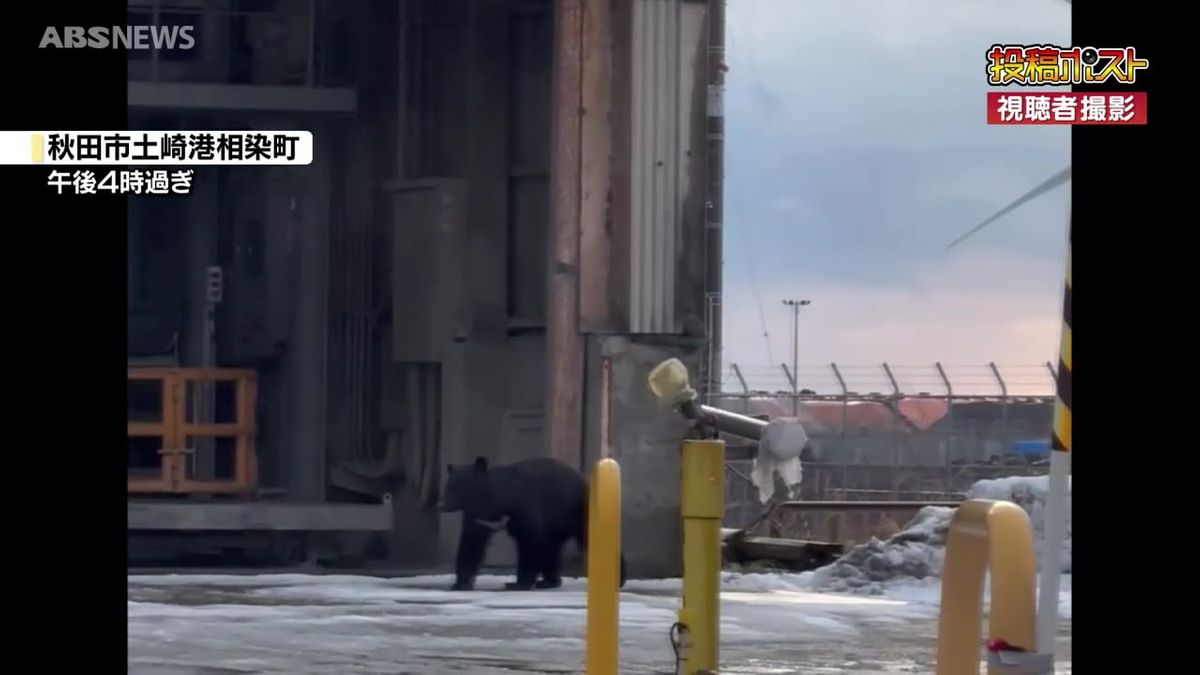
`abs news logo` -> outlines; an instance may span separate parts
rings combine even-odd
[[[50,26],[46,28],[39,44],[39,49],[115,49],[138,50],[190,50],[195,46],[194,27],[190,25],[178,26],[132,25],[128,26],[61,26]]]

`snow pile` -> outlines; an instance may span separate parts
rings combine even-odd
[[[883,594],[887,587],[897,584],[912,584],[940,577],[944,560],[946,536],[953,510],[945,507],[926,507],[900,532],[886,540],[873,539],[852,549],[837,561],[814,572],[812,579],[813,588],[820,591]],[[1043,518],[1048,481],[1046,476],[1034,477],[1009,477],[979,481],[968,491],[968,498],[1006,500],[1021,506],[1030,516],[1035,535],[1035,548],[1040,562],[1044,542]],[[1066,537],[1064,541],[1062,572],[1071,572],[1070,482],[1068,485]]]
[[[986,499],[1011,501],[1022,507],[1029,515],[1035,534],[1035,547],[1040,567],[1043,559],[1044,539],[1044,514],[1049,479],[1045,476],[1035,477],[1009,477],[980,481],[974,484],[968,494],[969,499]],[[1063,573],[1071,573],[1071,477],[1067,478],[1067,498],[1065,502],[1065,532],[1061,557]]]
[[[924,507],[903,530],[885,541],[874,538],[853,548],[838,560],[816,571],[813,576],[813,584],[816,589],[835,592],[866,592],[872,594],[882,594],[886,583],[901,580],[921,580],[940,576],[944,559],[944,545],[953,509],[944,507]]]

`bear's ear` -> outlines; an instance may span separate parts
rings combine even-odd
[[[474,462],[474,466],[475,470],[481,473],[486,472],[488,468],[488,463],[486,458],[482,456],[478,456]]]
[[[455,468],[453,464],[447,464],[447,473],[450,474],[454,473]]]

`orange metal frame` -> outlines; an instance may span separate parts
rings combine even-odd
[[[128,476],[127,491],[133,493],[231,494],[252,492],[257,486],[255,430],[256,373],[252,370],[236,369],[170,368],[129,368],[127,380],[158,381],[162,383],[162,418],[156,422],[141,422],[127,421],[127,436],[161,438],[164,445],[160,449],[162,471],[160,476],[149,478]],[[187,422],[187,385],[191,382],[217,382],[232,381],[236,383],[236,409],[234,422],[222,424],[200,424]],[[234,477],[230,480],[194,480],[187,477],[187,461],[192,452],[187,446],[188,437],[235,438]]]

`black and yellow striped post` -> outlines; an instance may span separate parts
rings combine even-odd
[[[1056,379],[1056,395],[1052,441],[1052,450],[1069,453],[1071,448],[1071,378],[1072,368],[1071,351],[1072,329],[1071,314],[1072,292],[1070,238],[1068,244],[1065,292],[1063,304],[1060,349]]]
[[[1071,236],[1069,227],[1059,360],[1056,375],[1056,395],[1052,434],[1047,496],[1043,523],[1045,539],[1037,621],[1037,648],[1039,652],[1053,653],[1057,625],[1062,553],[1066,527],[1066,504],[1070,466],[1072,439],[1072,310]]]

